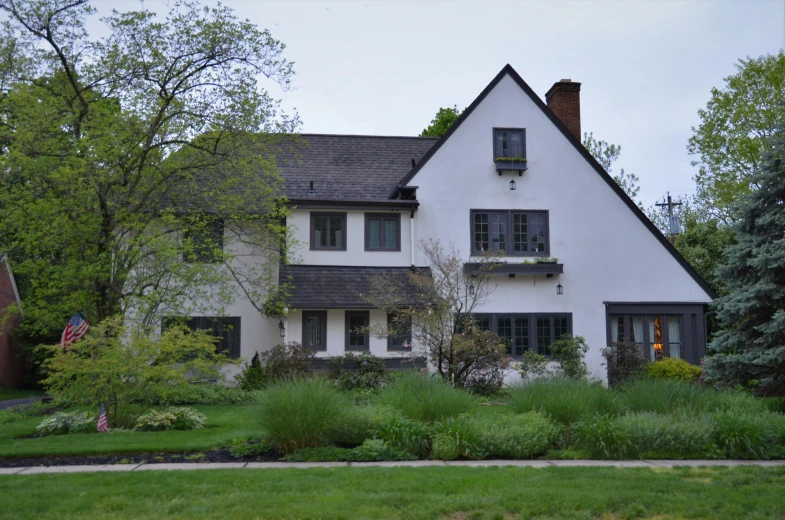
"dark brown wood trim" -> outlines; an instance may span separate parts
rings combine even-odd
[[[400,213],[364,213],[364,250],[370,252],[401,252],[401,217]],[[371,249],[369,243],[370,234],[369,221],[372,218],[395,219],[397,228],[396,233],[396,244],[394,248],[379,248]],[[380,229],[380,233],[384,230],[383,229]]]
[[[345,351],[369,351],[370,349],[369,337],[370,315],[370,311],[345,311]],[[357,348],[359,347],[349,345],[350,319],[353,316],[359,316],[364,318],[365,323],[364,338],[365,348]]]
[[[327,351],[327,311],[323,310],[306,310],[301,312],[302,329],[301,342],[303,346],[308,346],[305,344],[306,332],[306,318],[309,316],[319,316],[321,319],[321,324],[323,345],[320,345],[316,347],[308,347],[318,351]]]
[[[310,250],[327,251],[346,251],[347,249],[348,236],[347,221],[347,212],[310,212],[310,227],[309,242]],[[315,245],[315,219],[318,217],[340,217],[342,220],[342,243],[340,247],[319,247]],[[329,224],[328,226],[328,242],[329,240]]]

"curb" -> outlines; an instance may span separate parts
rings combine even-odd
[[[216,469],[289,469],[391,467],[524,467],[535,468],[558,467],[595,467],[637,468],[644,467],[653,469],[683,467],[785,467],[785,460],[773,461],[713,460],[622,460],[618,461],[598,460],[495,460],[473,461],[433,461],[426,461],[339,462],[286,463],[282,462],[214,463],[178,463],[48,466],[37,466],[10,468],[0,468],[0,475],[62,474],[71,473],[154,471],[209,470]]]

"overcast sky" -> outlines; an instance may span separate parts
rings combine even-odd
[[[299,111],[303,132],[349,134],[418,135],[440,107],[456,105],[465,109],[507,62],[511,64],[541,98],[553,83],[564,77],[581,83],[582,128],[599,138],[623,146],[618,166],[640,176],[640,198],[647,207],[669,191],[676,196],[693,194],[695,169],[685,148],[693,126],[698,124],[697,110],[705,106],[712,87],[720,87],[739,58],[777,53],[785,44],[785,0],[687,1],[642,0],[634,1],[458,1],[290,0],[284,1],[224,0],[239,15],[266,29],[287,45],[286,57],[296,63],[295,91],[285,93],[275,88],[271,92],[284,100],[284,106]],[[139,0],[98,0],[95,4],[103,15],[112,7],[138,9]],[[159,13],[167,10],[162,0],[145,0],[144,6]]]

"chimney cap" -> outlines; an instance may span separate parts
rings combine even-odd
[[[573,81],[569,78],[565,78],[567,79],[561,79],[560,82],[571,82]]]

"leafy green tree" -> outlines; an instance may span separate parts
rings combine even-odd
[[[430,125],[421,132],[420,137],[442,137],[454,123],[463,112],[455,107],[440,108]]]
[[[781,127],[780,131],[772,141],[760,163],[760,171],[749,179],[759,187],[743,198],[737,209],[740,218],[735,225],[737,242],[728,249],[728,264],[717,271],[718,277],[728,280],[728,294],[716,300],[717,314],[725,328],[717,334],[711,345],[712,356],[705,363],[708,381],[724,385],[737,385],[752,386],[760,392],[785,394],[785,128]]]
[[[598,140],[593,137],[593,133],[584,133],[583,145],[609,174],[612,174],[612,165],[619,159],[621,152],[621,146],[615,145],[602,140]],[[632,200],[636,200],[640,187],[638,186],[639,178],[633,173],[628,173],[622,168],[617,175],[613,175],[614,180]],[[639,207],[642,207],[640,202],[636,201]]]
[[[114,427],[131,427],[146,403],[151,403],[162,385],[172,386],[186,383],[195,376],[211,379],[221,378],[220,367],[229,361],[224,355],[215,353],[215,339],[202,331],[187,331],[181,327],[172,327],[156,337],[139,328],[131,330],[121,325],[121,319],[110,318],[91,328],[86,336],[66,350],[57,345],[39,347],[50,352],[43,364],[48,377],[43,382],[48,392],[76,403],[88,404],[97,407],[101,402],[106,406],[109,423]]]
[[[7,17],[0,30],[0,248],[10,252],[22,291],[26,318],[24,326],[31,335],[45,335],[61,329],[69,315],[80,309],[93,324],[116,314],[132,315],[150,326],[163,314],[187,313],[197,302],[218,312],[235,297],[247,297],[261,312],[280,257],[286,211],[273,158],[299,121],[280,112],[279,103],[260,85],[260,77],[287,90],[293,75],[292,64],[283,58],[284,45],[222,6],[204,7],[195,2],[176,1],[164,19],[147,10],[112,14],[104,19],[109,35],[90,39],[84,23],[95,11],[83,0],[0,0],[0,9]]]
[[[683,224],[683,232],[677,236],[674,245],[704,280],[720,295],[726,293],[727,281],[723,278],[717,275],[717,270],[727,262],[726,248],[735,243],[735,233],[732,228],[723,225],[716,219],[701,221],[692,213]]]
[[[760,170],[760,160],[768,139],[774,135],[775,126],[785,118],[785,53],[741,60],[736,65],[737,73],[726,77],[722,88],[713,88],[706,108],[698,111],[701,122],[694,130],[687,147],[690,154],[698,157],[693,163],[700,168],[695,178],[698,188],[698,200],[711,215],[724,223],[731,223],[738,218],[733,211],[735,204],[740,197],[757,187],[754,178],[754,173]]]

